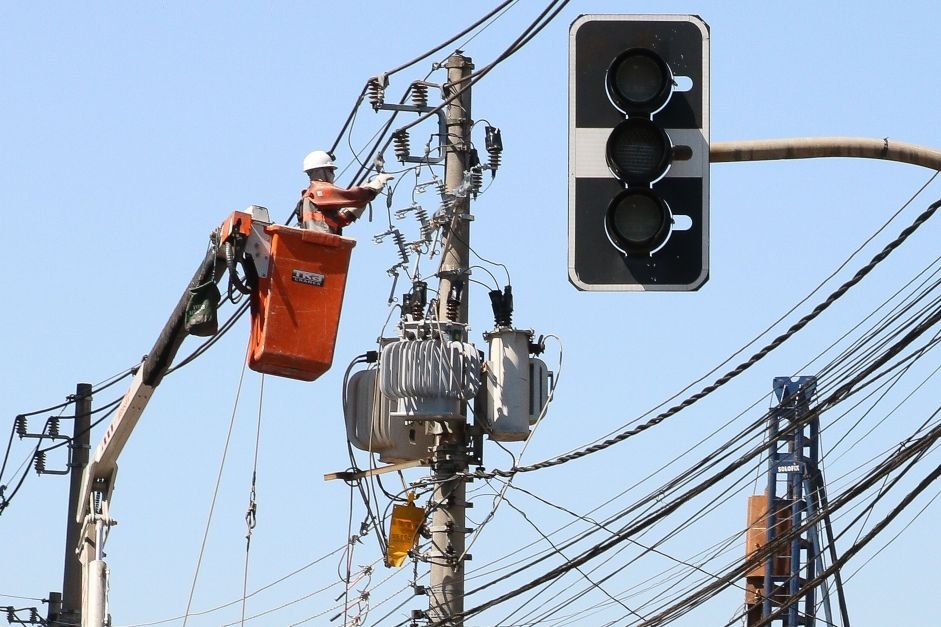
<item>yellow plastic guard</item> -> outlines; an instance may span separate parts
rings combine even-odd
[[[408,556],[408,552],[415,546],[419,528],[425,517],[425,509],[413,505],[415,494],[409,492],[407,505],[394,505],[392,512],[386,560],[387,566],[394,567],[402,567]]]

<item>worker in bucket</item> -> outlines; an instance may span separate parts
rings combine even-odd
[[[309,187],[303,191],[295,211],[302,228],[341,235],[342,228],[359,218],[364,211],[368,203],[378,195],[388,181],[394,178],[390,174],[380,173],[363,185],[350,188],[341,188],[334,184],[336,166],[330,154],[324,151],[317,150],[310,153],[304,158],[303,167],[310,180]]]

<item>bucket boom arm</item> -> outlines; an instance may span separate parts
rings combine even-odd
[[[139,366],[131,384],[83,474],[81,493],[75,520],[82,525],[77,555],[83,566],[81,627],[105,627],[109,621],[106,606],[106,566],[104,560],[104,546],[110,527],[117,523],[110,516],[109,507],[118,467],[117,461],[154,391],[168,371],[187,334],[185,326],[187,309],[193,289],[219,280],[232,256],[225,254],[226,244],[238,236],[251,247],[249,254],[257,266],[267,267],[264,237],[259,237],[268,221],[267,209],[253,206],[249,213],[235,212],[211,235],[212,245],[179,300],[150,352]]]

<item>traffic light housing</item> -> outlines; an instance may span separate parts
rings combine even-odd
[[[582,15],[570,28],[569,123],[569,279],[578,289],[602,291],[684,291],[697,289],[708,279],[709,111],[709,28],[699,17],[683,15]]]

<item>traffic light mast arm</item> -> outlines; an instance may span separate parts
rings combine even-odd
[[[808,137],[765,140],[758,140],[715,142],[710,145],[710,163],[832,157],[849,157],[878,159],[896,161],[928,168],[934,170],[941,170],[941,151],[923,146],[887,139],[848,137]]]

